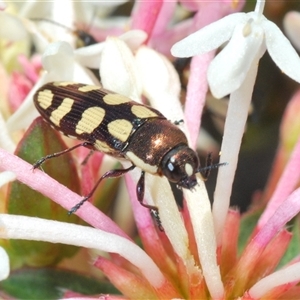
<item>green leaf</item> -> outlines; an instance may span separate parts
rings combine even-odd
[[[241,223],[239,236],[238,243],[238,252],[241,253],[244,249],[247,243],[249,238],[253,232],[254,229],[257,224],[257,223],[262,212],[261,210],[256,210],[258,211],[253,211],[246,214],[242,216]]]
[[[80,221],[76,215],[68,216],[67,211],[59,205],[42,195],[38,192],[19,182],[15,181],[10,185],[7,200],[7,209],[9,214],[24,215],[67,222],[77,223]],[[54,264],[58,262],[63,258],[72,256],[76,252],[77,248],[72,246],[42,242],[19,240],[11,240],[7,249],[12,260],[12,266],[15,267],[24,264],[31,266],[42,266]],[[16,154],[26,161],[32,164],[44,156],[58,152],[67,148],[57,131],[53,130],[49,125],[40,118],[35,120],[27,131],[17,147]],[[43,170],[49,175],[75,192],[80,194],[80,184],[75,164],[70,153],[65,154],[47,161],[42,166]]]
[[[300,219],[299,214],[292,222],[292,238],[289,244],[288,248],[280,262],[278,266],[278,268],[279,268],[285,265],[291,261],[293,259],[299,255],[300,249]]]
[[[10,277],[0,283],[0,289],[11,296],[20,299],[57,299],[62,297],[65,290],[69,290],[86,295],[107,294],[121,294],[109,282],[99,281],[93,278],[68,271],[56,269],[42,268],[44,269],[32,269],[26,268],[11,273]]]

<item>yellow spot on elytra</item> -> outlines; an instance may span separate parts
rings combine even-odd
[[[65,86],[74,85],[78,83],[65,81],[63,82],[54,82],[53,85],[55,86],[59,86],[57,87],[61,86]]]
[[[125,96],[118,94],[108,94],[104,96],[103,99],[104,102],[109,105],[118,105],[124,103],[126,103],[132,101],[131,99]]]
[[[108,130],[111,135],[120,140],[123,142],[125,142],[128,138],[129,137],[132,130],[133,126],[128,120],[122,119],[118,119],[114,121],[113,121],[108,124]]]
[[[78,134],[86,133],[90,133],[94,131],[101,123],[105,115],[105,111],[103,108],[97,107],[90,107],[83,112],[81,119],[76,126],[75,132]]]
[[[102,89],[98,86],[90,85],[85,85],[83,86],[78,88],[78,91],[83,92],[89,92],[95,90],[97,90]]]
[[[136,166],[147,172],[152,174],[156,174],[158,169],[157,166],[154,166],[146,163],[140,158],[137,155],[130,151],[129,150],[126,154],[126,157]]]
[[[99,140],[96,140],[95,145],[94,143],[94,147],[98,150],[102,152],[108,153],[112,153],[116,151],[115,150],[111,148],[108,144]]]
[[[138,105],[133,105],[131,109],[132,113],[138,117],[139,118],[144,118],[155,117],[158,115],[150,109],[144,106]]]
[[[67,114],[71,111],[74,100],[69,98],[64,98],[62,102],[56,110],[52,111],[50,118],[51,121],[57,126],[59,126],[61,119]]]
[[[51,106],[54,95],[51,90],[43,90],[38,93],[37,101],[39,102],[40,107],[43,107],[41,108],[46,109]]]

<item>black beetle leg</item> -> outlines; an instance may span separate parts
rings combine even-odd
[[[73,207],[69,210],[68,214],[70,215],[78,210],[86,201],[90,199],[100,183],[101,183],[102,180],[106,178],[114,178],[122,176],[126,173],[134,169],[136,167],[133,165],[126,169],[117,169],[108,171],[100,177],[100,178],[96,183],[93,188],[89,193],[88,195],[87,195],[79,202]]]
[[[72,151],[75,149],[83,146],[88,148],[93,147],[93,143],[89,142],[83,142],[65,150],[55,153],[47,155],[48,156],[43,157],[33,164],[33,169],[39,168],[45,161],[55,157],[58,157],[62,155]]]
[[[145,171],[142,171],[141,174],[140,178],[138,181],[136,189],[137,197],[137,198],[141,205],[149,209],[151,214],[154,218],[157,225],[160,231],[164,231],[160,220],[158,208],[155,206],[146,204],[143,202],[144,198],[145,184]]]

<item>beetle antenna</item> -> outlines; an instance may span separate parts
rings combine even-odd
[[[219,168],[221,166],[225,166],[229,164],[226,161],[225,163],[221,163],[213,164],[203,167],[200,167],[197,171],[196,173],[201,173],[202,176],[204,181],[206,181],[208,178],[211,170],[214,169]]]
[[[209,175],[211,170],[214,169],[218,168],[218,167],[227,165],[228,164],[227,162],[223,163],[221,163],[213,164],[212,159],[212,153],[209,153],[206,160],[206,165],[204,167],[200,167],[196,172],[197,173],[201,173],[203,180],[207,180],[207,179]]]
[[[198,173],[200,172],[201,174],[204,170],[205,171],[218,168],[222,166],[225,166],[229,164],[226,162],[224,163],[220,163],[209,165],[210,166],[201,167],[195,172]]]

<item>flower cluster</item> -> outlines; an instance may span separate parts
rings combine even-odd
[[[253,12],[241,13],[245,1],[136,1],[133,6],[125,1],[92,3],[56,0],[52,2],[0,3],[0,18],[5,30],[0,32],[2,91],[0,109],[0,195],[1,199],[0,216],[0,296],[4,298],[66,298],[105,294],[103,298],[120,299],[297,299],[300,295],[300,268],[298,242],[297,219],[291,232],[284,226],[300,212],[299,170],[300,166],[299,92],[294,95],[283,117],[280,142],[268,186],[256,199],[256,208],[244,215],[229,208],[234,178],[260,60],[266,51],[283,73],[300,84],[300,59],[288,40],[276,25],[264,16],[265,1],[258,1]],[[177,126],[185,133],[191,148],[196,149],[202,115],[209,91],[217,99],[229,95],[220,159],[226,166],[219,168],[212,207],[203,179],[197,174],[197,185],[193,190],[183,189],[183,207],[179,210],[167,178],[146,174],[144,202],[158,208],[162,231],[157,227],[148,210],[137,201],[136,187],[142,170],[135,170],[125,175],[126,189],[119,193],[120,202],[117,207],[114,220],[108,216],[109,209],[102,206],[114,198],[117,182],[101,184],[94,197],[105,213],[88,201],[71,218],[65,213],[82,199],[80,193],[86,194],[92,189],[102,169],[115,168],[115,163],[99,152],[86,159],[87,149],[76,150],[73,157],[67,154],[49,161],[43,170],[32,170],[32,159],[64,150],[64,141],[40,120],[33,103],[33,96],[41,85],[54,81],[67,81],[98,85],[142,103],[145,99],[171,121],[185,120]],[[188,70],[186,91],[183,110],[181,99],[182,84],[173,63],[177,57],[192,57]],[[295,15],[287,16],[284,23],[292,42],[298,27],[294,26]],[[128,17],[115,16],[114,12],[117,6],[126,6],[132,10]],[[131,206],[142,247],[135,242],[129,206]],[[36,285],[32,288],[29,281],[33,280],[46,280],[46,285]],[[109,282],[94,271],[101,270]],[[85,271],[99,279],[86,278]],[[121,163],[125,169],[131,165],[126,161]],[[124,227],[116,224],[123,217]],[[78,39],[85,45],[77,49]],[[66,141],[70,147],[75,145],[74,141]],[[89,25],[87,33],[80,29]],[[85,221],[90,226],[82,226],[81,220]],[[124,205],[128,197],[131,205]]]

